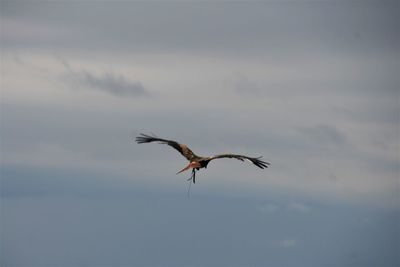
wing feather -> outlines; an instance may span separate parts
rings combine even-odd
[[[242,155],[232,154],[220,154],[218,155],[213,156],[209,158],[208,157],[208,161],[221,158],[234,158],[241,161],[245,161],[246,160],[252,163],[256,166],[262,169],[267,168],[271,164],[267,162],[260,159],[263,157],[250,157]]]
[[[161,144],[166,144],[172,147],[182,154],[184,157],[190,161],[195,158],[197,157],[187,146],[183,144],[179,144],[178,142],[172,140],[168,140],[156,137],[157,136],[152,136],[144,134],[141,133],[140,136],[136,137],[136,141],[138,144],[154,142],[157,142]]]

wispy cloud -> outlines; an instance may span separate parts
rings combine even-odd
[[[287,248],[292,247],[294,247],[297,243],[296,239],[285,239],[283,240],[282,240],[277,244],[281,247]]]
[[[279,210],[279,206],[275,204],[271,203],[266,203],[264,204],[259,206],[258,209],[260,212],[267,213],[272,213],[278,210]]]
[[[294,202],[292,202],[287,205],[287,209],[290,211],[294,211],[302,213],[306,213],[311,211],[311,208],[308,206],[302,203]]]
[[[273,213],[278,211],[282,211],[286,210],[286,212],[304,213],[308,213],[311,211],[311,207],[303,203],[297,202],[290,202],[286,204],[280,204],[280,205],[272,203],[265,203],[257,207],[260,212],[265,213]]]
[[[316,141],[318,141],[322,143],[338,145],[343,145],[347,143],[348,143],[348,139],[346,135],[340,131],[335,127],[327,124],[319,124],[314,126],[308,127],[299,127],[298,130],[301,133],[307,136]]]
[[[235,92],[240,95],[254,96],[258,96],[262,94],[262,89],[258,84],[251,80],[245,75],[242,73],[237,72],[239,73],[235,73],[234,82],[234,92]]]
[[[134,97],[147,96],[150,94],[140,81],[130,81],[125,78],[122,74],[115,74],[111,72],[105,72],[101,75],[97,75],[85,70],[75,71],[70,69],[64,76],[64,78],[67,82],[76,86],[96,91],[100,91],[114,95],[120,97]]]

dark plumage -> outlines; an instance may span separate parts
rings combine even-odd
[[[250,157],[242,155],[232,154],[221,154],[209,157],[204,157],[198,156],[191,151],[186,145],[180,144],[176,141],[168,140],[144,134],[140,134],[140,136],[136,137],[136,142],[139,144],[145,143],[156,142],[163,144],[166,144],[174,148],[178,151],[189,161],[189,165],[188,165],[178,173],[180,173],[189,169],[192,168],[192,177],[188,180],[192,180],[195,184],[195,174],[196,170],[207,167],[208,163],[212,160],[222,158],[234,158],[241,161],[245,161],[246,160],[252,163],[256,166],[262,169],[267,168],[271,164],[260,159],[263,157]]]

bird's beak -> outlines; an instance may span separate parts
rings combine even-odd
[[[191,164],[188,165],[183,169],[176,174],[179,174],[187,170],[191,167]]]

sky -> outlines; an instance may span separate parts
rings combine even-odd
[[[400,171],[399,18],[400,4],[395,1],[248,1],[193,2],[151,1],[0,1],[1,60],[0,139],[1,172],[0,195],[0,266],[383,266],[400,266]],[[196,154],[205,156],[228,152],[262,157],[272,165],[263,171],[245,162],[223,159],[210,163],[207,169],[198,171],[188,199],[187,194],[189,173],[174,174],[187,165],[186,159],[167,145],[136,144],[133,137],[145,133],[187,144]]]

